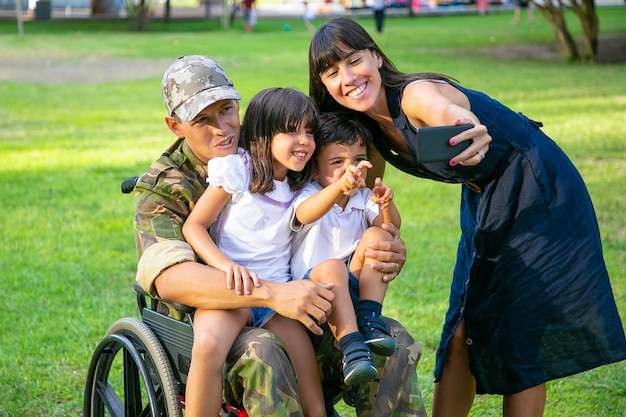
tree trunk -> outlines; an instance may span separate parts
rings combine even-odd
[[[117,14],[117,10],[115,6],[113,1],[109,0],[91,0],[91,15],[113,15]]]
[[[571,0],[571,6],[573,10],[577,15],[580,21],[582,30],[584,35],[583,40],[586,60],[592,62],[594,61],[598,51],[599,20],[596,13],[594,0]]]
[[[556,38],[558,46],[564,58],[568,61],[579,61],[580,57],[577,46],[567,27],[566,21],[564,15],[564,7],[561,0],[545,0],[540,4],[534,3],[537,8],[545,19],[550,23]],[[594,1],[592,0],[582,0],[585,1]]]
[[[165,23],[169,23],[171,19],[171,0],[166,0],[164,6],[164,21]]]
[[[130,23],[131,31],[144,31],[146,30],[151,19],[150,5],[147,0],[139,0],[138,4],[131,4],[129,1],[128,10],[128,18]]]

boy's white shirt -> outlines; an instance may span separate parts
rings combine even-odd
[[[365,230],[370,227],[379,213],[378,206],[370,200],[371,189],[364,188],[359,190],[351,196],[344,210],[336,204],[327,214],[314,223],[307,225],[297,232],[293,241],[291,265],[293,279],[301,279],[310,268],[327,259],[339,259],[346,260],[355,250]],[[321,186],[316,182],[312,182],[304,188],[294,202],[294,217],[296,208],[308,197],[321,190]]]

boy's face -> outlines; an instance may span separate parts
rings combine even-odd
[[[239,100],[223,100],[214,103],[205,108],[190,122],[179,121],[172,117],[166,117],[166,122],[171,131],[179,137],[185,138],[191,150],[197,158],[206,164],[211,158],[235,154],[238,146],[240,130],[239,109]]]
[[[356,166],[359,162],[368,160],[367,153],[367,147],[359,140],[350,145],[346,145],[334,143],[330,143],[323,146],[317,156],[316,163],[316,179],[321,186],[325,187],[339,180],[343,175],[349,166]]]

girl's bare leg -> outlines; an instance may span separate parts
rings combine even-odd
[[[218,415],[222,405],[223,391],[222,371],[224,363],[234,341],[245,325],[251,321],[251,314],[248,309],[232,310],[202,310],[198,309],[195,313],[194,320],[194,337],[192,351],[192,359],[187,381],[185,396],[186,406],[185,417],[197,417],[209,415]]]
[[[546,397],[546,388],[544,384],[529,388],[516,394],[504,396],[503,401],[503,417],[542,417],[544,412]]]
[[[303,412],[306,417],[322,417],[326,416],[325,406],[320,376],[315,353],[312,344],[304,326],[298,322],[279,315],[274,315],[264,327],[277,335],[285,344],[292,360],[296,371],[298,392]]]
[[[461,320],[454,333],[449,344],[440,380],[435,384],[433,398],[432,417],[466,417],[470,410],[474,399],[476,386],[475,380],[470,371],[469,364],[469,359],[468,346],[466,342],[464,319]]]

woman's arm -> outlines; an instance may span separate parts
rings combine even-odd
[[[473,142],[467,149],[460,153],[449,162],[453,165],[459,164],[469,166],[476,165],[484,158],[484,154],[488,151],[491,138],[487,131],[487,129],[470,109],[469,101],[463,93],[453,86],[447,83],[439,83],[424,81],[411,83],[405,88],[401,102],[401,108],[415,127],[430,126],[456,125],[469,123],[474,125],[474,127],[459,134],[450,139],[450,144],[453,145],[461,141],[472,140]]]

